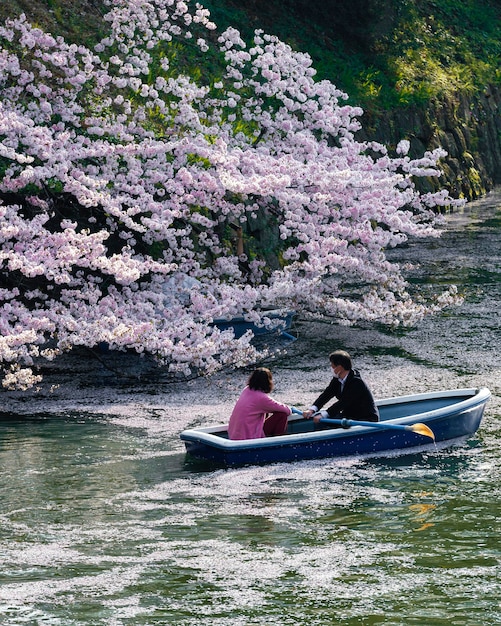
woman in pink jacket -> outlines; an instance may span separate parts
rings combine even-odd
[[[275,401],[268,395],[273,389],[272,372],[266,368],[258,368],[250,376],[247,384],[236,403],[230,418],[228,430],[229,438],[233,440],[251,439],[284,434],[287,428],[288,417],[292,412],[289,406]]]

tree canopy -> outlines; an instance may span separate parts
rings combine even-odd
[[[329,316],[347,324],[362,320],[409,324],[456,299],[454,287],[427,304],[411,297],[401,267],[389,261],[384,251],[413,237],[437,236],[435,207],[457,204],[446,192],[420,193],[414,183],[416,177],[439,176],[440,149],[413,160],[408,156],[409,142],[402,140],[393,155],[383,145],[355,140],[361,109],[346,104],[347,96],[329,81],[316,79],[311,57],[258,30],[249,43],[233,27],[219,33],[202,5],[180,0],[114,0],[108,13],[109,35],[92,50],[63,40],[30,25],[23,15],[0,28],[0,311],[0,353],[4,386],[26,388],[40,380],[32,366],[41,358],[52,359],[72,347],[106,342],[112,348],[153,354],[173,372],[213,371],[225,365],[241,365],[258,357],[250,332],[236,340],[231,331],[219,331],[213,320],[239,315],[269,325],[266,310],[292,308],[306,315]],[[246,224],[264,214],[276,230],[279,243],[274,264],[261,255]]]

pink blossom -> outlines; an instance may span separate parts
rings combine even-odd
[[[201,56],[213,45],[207,31],[215,30],[208,11],[197,2],[174,0],[110,0],[109,35],[92,51],[55,38],[28,24],[24,16],[0,26],[0,155],[6,164],[0,180],[0,262],[7,285],[0,290],[0,353],[4,386],[26,388],[40,381],[32,366],[38,359],[51,359],[74,346],[108,342],[112,349],[131,349],[152,354],[172,372],[211,371],[230,364],[242,366],[258,356],[250,333],[236,341],[231,331],[219,332],[212,321],[242,315],[259,324],[274,325],[262,310],[266,307],[294,308],[303,315],[326,315],[346,324],[361,320],[411,324],[427,313],[459,301],[454,287],[427,304],[412,301],[401,268],[387,259],[384,251],[413,237],[439,236],[433,207],[457,204],[445,191],[420,195],[414,184],[415,177],[440,175],[441,148],[416,159],[408,158],[409,140],[402,139],[393,158],[385,146],[356,141],[362,110],[345,104],[347,96],[328,81],[317,81],[311,58],[259,30],[249,46],[234,27],[220,33],[213,53],[224,58],[224,74],[197,81],[174,72],[171,58],[154,56],[164,42],[194,40]],[[280,267],[266,267],[265,260],[252,257],[252,221],[259,215],[270,215],[283,244]],[[244,254],[237,246],[236,230],[243,229]],[[360,292],[355,299],[346,286],[360,283]]]

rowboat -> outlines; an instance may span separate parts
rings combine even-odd
[[[179,436],[185,445],[188,456],[209,461],[222,466],[235,466],[361,455],[382,456],[396,452],[406,453],[422,447],[433,447],[440,443],[442,447],[462,441],[472,436],[479,428],[486,404],[491,395],[489,389],[484,387],[441,391],[382,399],[377,401],[381,419],[378,423],[349,420],[328,420],[320,429],[297,413],[289,416],[288,431],[284,435],[257,439],[239,440],[229,440],[226,424],[184,430]]]

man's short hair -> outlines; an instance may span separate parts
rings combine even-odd
[[[352,363],[350,355],[346,351],[340,350],[336,350],[329,355],[330,362],[334,365],[338,365],[342,366],[346,370],[352,370]]]

